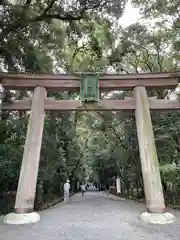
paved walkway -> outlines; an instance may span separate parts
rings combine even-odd
[[[143,223],[138,220],[138,216],[146,207],[142,204],[127,200],[120,200],[112,199],[101,195],[103,193],[89,192],[83,197],[78,194],[73,197],[68,204],[61,203],[52,208],[40,213],[41,217],[41,221],[35,224],[18,226],[3,224],[2,218],[0,218],[0,239],[9,240],[15,239],[18,240],[131,240],[129,239],[138,240],[180,240],[180,212],[172,212],[177,216],[177,221],[175,224],[165,225],[148,225]]]

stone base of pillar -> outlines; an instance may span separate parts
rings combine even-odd
[[[175,222],[176,220],[175,216],[172,214],[167,212],[165,213],[151,213],[145,212],[140,215],[140,220],[146,223],[153,224],[169,224]]]
[[[11,213],[5,216],[4,221],[4,223],[9,224],[17,225],[24,224],[28,224],[38,222],[40,219],[40,217],[38,213],[34,212],[30,213]]]

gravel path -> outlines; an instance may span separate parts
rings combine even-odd
[[[77,194],[70,200],[68,204],[61,203],[47,210],[40,213],[41,217],[41,221],[35,224],[25,225],[20,226],[8,225],[3,224],[3,217],[0,218],[0,239],[5,240],[10,240],[14,239],[19,240],[132,240],[176,240],[180,240],[180,212],[176,211],[173,211],[177,218],[176,223],[168,225],[148,225],[139,221],[138,216],[144,211],[145,207],[143,204],[134,202],[129,200],[121,200],[105,196],[105,194],[94,192],[87,192],[83,198],[80,194]]]

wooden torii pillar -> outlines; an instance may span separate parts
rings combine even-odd
[[[148,223],[161,223],[159,224],[167,223],[171,223],[175,221],[175,217],[171,214],[166,212],[166,209],[161,179],[159,167],[159,163],[157,155],[152,125],[147,94],[145,86],[138,86],[134,88],[134,95],[136,103],[136,107],[135,112],[136,122],[138,137],[139,146],[141,163],[145,194],[146,200],[147,212],[143,213],[140,217],[141,220]]]
[[[39,221],[40,217],[38,213],[34,212],[33,213],[35,196],[36,187],[40,156],[41,145],[43,132],[44,120],[44,100],[46,96],[46,89],[43,87],[36,87],[34,90],[34,95],[32,101],[31,111],[30,115],[25,143],[23,156],[20,174],[15,206],[15,213],[10,213],[5,217],[4,222],[10,224],[20,224],[31,223]]]
[[[179,81],[180,73],[165,73],[121,75],[114,75],[112,74],[100,76],[99,86],[101,90],[112,90],[129,89],[134,91],[134,98],[128,98],[124,100],[101,100],[97,103],[95,108],[91,105],[87,108],[76,100],[56,100],[46,98],[46,89],[49,91],[75,91],[80,89],[79,77],[71,75],[59,74],[61,75],[46,75],[8,74],[4,73],[0,78],[0,82],[4,88],[18,90],[25,88],[29,90],[35,89],[33,99],[16,100],[11,103],[6,103],[2,105],[2,109],[11,111],[18,110],[31,110],[28,127],[19,181],[15,207],[15,213],[8,214],[5,218],[5,222],[11,224],[21,224],[39,221],[40,217],[37,213],[33,212],[36,185],[39,163],[41,144],[43,131],[44,117],[44,110],[73,111],[123,111],[121,110],[131,111],[135,110],[138,137],[141,161],[145,192],[146,197],[147,211],[140,216],[140,220],[150,223],[164,224],[174,222],[176,218],[171,214],[166,212],[157,156],[150,114],[150,110],[157,109],[161,110],[172,109],[180,109],[179,100],[162,100],[147,97],[146,87],[152,88],[157,87],[168,88],[172,88],[176,87]]]

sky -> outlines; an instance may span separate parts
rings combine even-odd
[[[119,21],[119,23],[120,23],[122,27],[126,27],[130,25],[131,24],[136,23],[137,21],[140,17],[139,9],[133,7],[131,3],[131,1],[127,1],[129,2],[126,4],[125,10],[122,16]]]

